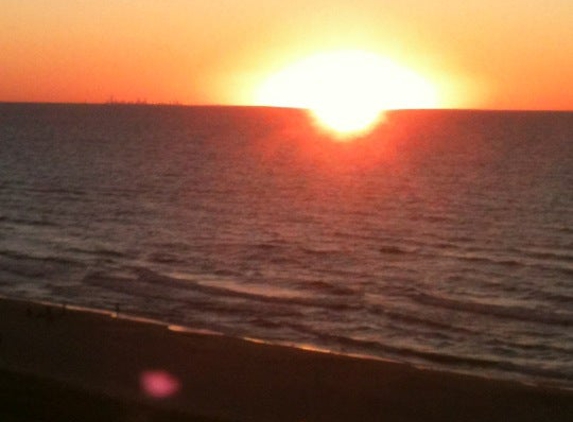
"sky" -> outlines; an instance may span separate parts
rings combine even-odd
[[[136,101],[191,104],[254,104],[257,88],[272,75],[307,57],[324,52],[345,49],[372,52],[415,71],[431,82],[439,94],[441,108],[531,109],[573,110],[573,0],[352,0],[133,0],[0,0],[0,101],[73,102]]]

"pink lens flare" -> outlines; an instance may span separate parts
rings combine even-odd
[[[181,389],[181,384],[179,380],[169,372],[162,370],[145,370],[140,375],[140,384],[142,389],[148,396],[161,399],[169,397],[177,393]]]

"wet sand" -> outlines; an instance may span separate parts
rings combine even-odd
[[[111,314],[99,314],[9,300],[0,300],[0,421],[63,420],[156,421],[290,421],[365,421],[466,421],[541,421],[556,422],[573,420],[573,392],[419,369],[402,364],[355,358],[255,343],[226,337],[178,332],[161,325],[114,318]]]

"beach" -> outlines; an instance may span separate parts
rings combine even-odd
[[[0,303],[0,376],[2,388],[0,414],[3,420],[173,420],[206,421],[550,421],[570,421],[573,414],[573,393],[569,391],[421,369],[403,364],[272,345],[218,335],[186,332],[182,328],[124,318],[113,311],[96,313],[64,306],[33,303],[3,299]]]

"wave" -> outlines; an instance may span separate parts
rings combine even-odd
[[[420,304],[427,305],[464,312],[513,320],[563,326],[568,327],[573,325],[573,314],[568,314],[553,312],[546,310],[542,311],[530,308],[514,306],[506,306],[470,301],[463,301],[425,293],[419,292],[412,298]]]
[[[497,265],[512,269],[520,267],[536,268],[544,270],[559,272],[566,275],[573,275],[573,268],[571,264],[573,261],[573,257],[565,254],[555,254],[551,253],[541,254],[537,254],[537,256],[523,256],[518,258],[502,257],[498,257],[494,255],[461,254],[448,252],[445,255],[459,260],[472,263]]]
[[[504,258],[496,258],[492,256],[475,255],[471,255],[465,254],[466,255],[456,254],[449,254],[447,255],[463,261],[482,263],[493,264],[501,265],[510,267],[523,266],[524,262],[518,259]]]
[[[140,294],[144,296],[151,294],[158,294],[170,299],[177,300],[177,295],[170,296],[170,292],[166,288],[175,289],[185,293],[186,298],[192,292],[201,294],[213,301],[217,298],[233,298],[244,299],[261,304],[278,304],[324,308],[341,311],[358,309],[362,306],[355,301],[341,300],[333,296],[311,297],[294,294],[290,296],[282,295],[268,295],[235,288],[225,287],[223,283],[219,286],[198,281],[162,275],[146,268],[132,266],[131,270],[136,277],[126,276],[118,277],[98,271],[87,274],[82,282],[112,290],[119,290],[131,294],[136,294],[136,287],[140,288]]]
[[[177,254],[173,254],[168,252],[153,252],[148,255],[147,259],[152,262],[162,264],[181,264],[179,265],[189,264],[189,261],[181,257]]]
[[[4,257],[8,258],[12,260],[21,261],[31,261],[38,262],[53,263],[65,265],[80,265],[77,261],[61,257],[53,256],[36,256],[22,253],[10,250],[0,250],[0,257]]]
[[[318,280],[312,281],[305,281],[296,283],[296,285],[303,289],[308,290],[313,290],[320,294],[320,293],[324,293],[331,294],[337,296],[353,296],[361,294],[354,288],[345,286],[338,285],[324,281]]]
[[[418,317],[414,314],[401,312],[394,309],[389,309],[386,307],[378,305],[371,305],[367,307],[367,311],[375,315],[380,315],[395,321],[403,323],[410,324],[417,326],[424,326],[446,332],[459,332],[469,334],[475,334],[475,331],[466,327],[456,326],[451,323],[433,320],[428,317]]]
[[[77,197],[81,197],[86,196],[87,192],[81,190],[73,189],[66,189],[51,187],[30,187],[22,186],[17,188],[18,192],[49,194],[61,194],[66,196]]]
[[[50,276],[56,273],[63,273],[67,271],[72,267],[81,267],[81,264],[74,260],[53,256],[33,256],[9,250],[0,250],[0,271],[18,276],[31,277],[35,279],[42,279]]]
[[[0,222],[9,224],[21,226],[40,227],[59,227],[55,222],[42,219],[38,219],[30,218],[32,219],[15,218],[11,218],[7,216],[0,216]]]
[[[466,369],[474,372],[481,369],[507,372],[519,375],[524,374],[564,382],[569,382],[573,380],[573,372],[525,364],[521,364],[500,358],[471,356],[460,354],[456,354],[426,350],[409,347],[395,346],[372,339],[332,334],[320,331],[300,323],[292,323],[287,326],[298,332],[313,335],[319,343],[331,345],[335,344],[342,348],[342,353],[357,350],[373,357],[381,356],[394,358],[399,361],[409,361],[412,357],[430,363],[445,365],[450,368]]]
[[[399,255],[403,255],[414,252],[412,250],[408,250],[405,248],[393,245],[383,245],[385,246],[378,247],[378,251],[382,253],[382,254]]]
[[[560,261],[568,263],[573,263],[573,254],[571,254],[570,250],[551,250],[553,251],[544,250],[546,251],[526,249],[524,248],[515,249],[516,252],[534,258],[543,260]]]

